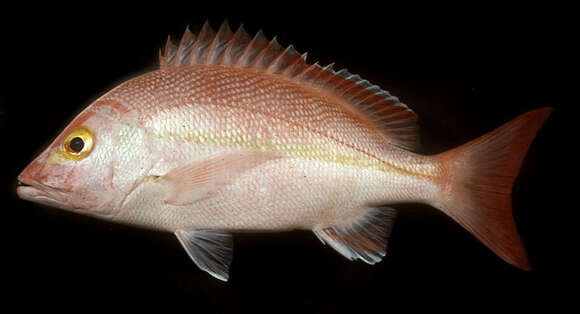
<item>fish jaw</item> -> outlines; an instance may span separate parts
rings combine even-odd
[[[67,192],[57,188],[40,183],[28,181],[23,181],[19,180],[16,192],[21,199],[59,209],[100,218],[111,218],[114,216],[112,210],[104,211],[92,211],[82,207],[77,207],[71,206],[71,202],[67,196]],[[105,208],[109,207],[109,204],[105,204]]]
[[[28,175],[27,168],[18,177],[18,186],[16,190],[18,196],[22,199],[49,206],[67,210],[72,210],[74,209],[67,204],[66,192],[62,189],[46,184],[44,184],[34,180]]]
[[[66,193],[72,190],[69,180],[61,180],[70,176],[68,172],[61,168],[58,172],[48,168],[47,164],[55,152],[55,148],[49,148],[32,161],[19,175],[17,179],[18,180],[17,195],[21,198],[29,201],[63,209],[72,209],[67,203]],[[52,174],[58,174],[58,177]],[[54,167],[59,165],[52,165]]]
[[[18,185],[16,189],[17,196],[22,199],[48,206],[81,214],[86,215],[103,218],[108,218],[113,217],[116,209],[114,196],[110,195],[105,191],[101,191],[100,196],[92,196],[89,190],[80,189],[74,185],[75,176],[72,172],[68,171],[64,167],[55,169],[58,165],[47,166],[43,153],[39,157],[26,167],[18,177]]]

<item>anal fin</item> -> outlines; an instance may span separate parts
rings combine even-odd
[[[214,277],[223,281],[228,281],[229,275],[229,267],[231,263],[233,255],[233,240],[231,235],[222,231],[208,230],[177,230],[175,234],[189,256],[199,268],[209,273]]]
[[[393,208],[385,207],[371,209],[363,216],[356,221],[350,223],[343,226],[335,226],[315,228],[313,231],[318,238],[322,242],[331,246],[342,255],[351,260],[359,259],[371,265],[381,261],[386,254],[389,236],[396,216],[396,212]]]

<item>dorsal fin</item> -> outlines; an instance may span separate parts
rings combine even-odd
[[[310,64],[306,62],[306,54],[302,55],[291,45],[284,49],[277,41],[275,36],[270,42],[261,30],[252,38],[241,25],[234,34],[226,20],[216,33],[206,20],[197,37],[187,29],[177,47],[168,39],[164,53],[160,53],[160,69],[167,69],[196,64],[220,64],[228,66],[252,69],[282,76],[288,79],[308,83],[326,91],[341,99],[348,110],[361,113],[364,119],[383,133],[390,144],[411,150],[417,150],[419,145],[417,115],[396,97],[345,69],[335,71],[332,64],[322,68],[318,63]]]

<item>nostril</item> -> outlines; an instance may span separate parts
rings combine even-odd
[[[23,181],[18,180],[17,182],[17,186],[29,186],[31,185],[21,182]]]

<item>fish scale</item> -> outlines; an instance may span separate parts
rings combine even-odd
[[[505,261],[523,269],[530,269],[528,257],[512,217],[511,190],[524,156],[536,133],[551,113],[551,107],[533,110],[470,142],[437,155],[425,156],[416,153],[419,144],[417,114],[389,93],[345,69],[335,71],[331,65],[324,67],[310,63],[291,46],[285,49],[275,40],[268,41],[261,31],[252,37],[241,27],[234,33],[225,22],[216,33],[207,22],[196,36],[187,29],[178,46],[169,40],[160,56],[160,68],[127,81],[101,96],[76,117],[63,131],[19,176],[18,195],[25,199],[84,214],[151,229],[173,232],[196,265],[218,279],[228,280],[233,251],[231,233],[238,231],[277,231],[293,229],[307,229],[346,258],[374,264],[384,258],[395,215],[391,204],[410,202],[424,203],[438,208],[468,230]]]
[[[232,139],[227,141],[230,146],[262,148],[281,153],[316,158],[316,154],[307,154],[314,151],[326,151],[321,155],[327,160],[350,160],[354,163],[379,164],[379,161],[370,160],[386,154],[387,143],[382,135],[345,114],[335,103],[329,103],[321,96],[283,81],[273,84],[268,76],[257,78],[259,73],[248,73],[218,66],[217,69],[191,66],[173,73],[162,72],[153,72],[133,80],[123,88],[118,88],[101,98],[102,100],[131,99],[129,110],[136,110],[142,113],[138,120],[144,121],[143,125],[153,130],[157,137],[178,137],[190,139],[192,143],[198,144],[209,141],[219,145],[223,144],[216,137]],[[258,133],[269,144],[249,143],[245,138],[256,137]],[[235,86],[247,81],[258,85],[252,88],[238,90]],[[263,126],[244,125],[247,121],[263,121]],[[152,94],[160,95],[153,104],[149,102]],[[225,107],[230,107],[232,111],[221,112],[221,116],[215,116]],[[289,149],[293,144],[301,146],[301,151]],[[356,157],[333,156],[335,152],[345,155],[356,155]],[[239,136],[230,136],[228,130],[236,130]],[[172,91],[179,83],[188,87]],[[223,93],[218,93],[217,86],[224,86]],[[141,94],[136,94],[134,90],[146,90]],[[259,117],[246,117],[253,113]],[[281,127],[275,130],[272,125]],[[163,95],[173,95],[168,98]],[[165,83],[159,86],[160,81]]]

